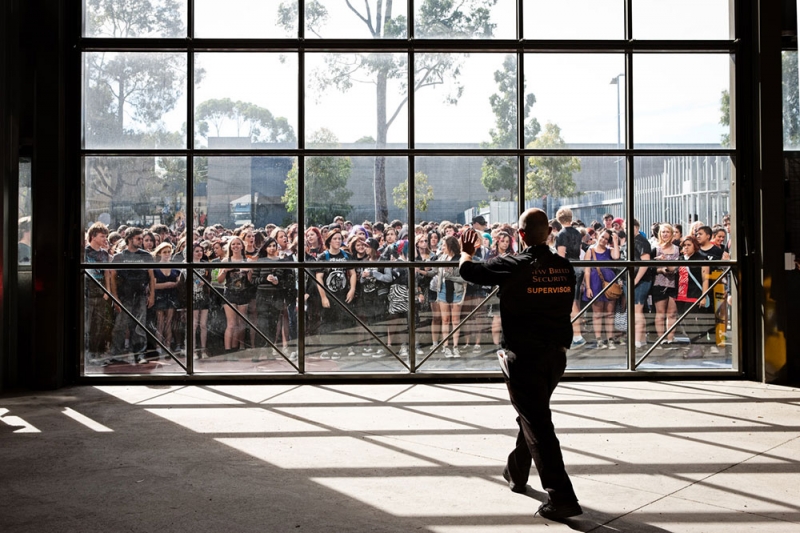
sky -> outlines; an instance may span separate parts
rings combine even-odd
[[[634,57],[634,109],[636,144],[663,143],[717,143],[725,130],[720,124],[720,94],[731,85],[732,62],[727,54],[677,55],[638,55]],[[567,144],[598,143],[616,145],[618,132],[624,140],[624,85],[619,87],[620,114],[618,123],[617,86],[609,82],[624,71],[623,54],[527,54],[525,60],[527,90],[537,97],[531,113],[542,123],[557,123]],[[463,57],[460,81],[465,89],[456,106],[443,103],[446,95],[453,91],[453,84],[422,89],[416,93],[417,143],[475,143],[487,141],[495,120],[488,99],[497,89],[492,74],[501,67],[504,54],[480,54]],[[297,131],[297,56],[268,53],[201,53],[196,62],[207,71],[194,99],[198,103],[210,98],[227,98],[252,102],[267,108],[276,116],[285,116]],[[623,0],[525,0],[523,21],[527,38],[623,39]],[[633,0],[634,37],[641,39],[728,39],[728,0]],[[375,136],[375,86],[366,80],[343,93],[332,87],[321,92],[312,86],[307,87],[307,133],[326,127],[334,131],[342,142],[351,142],[364,136]],[[275,24],[278,0],[195,0],[196,37],[286,37],[286,32]],[[331,13],[330,24],[319,32],[325,37],[370,37],[365,25],[339,0],[322,0]],[[492,12],[498,38],[515,38],[514,0],[499,0]],[[406,143],[408,128],[406,107],[389,131],[389,142]],[[179,102],[175,110],[163,118],[169,129],[178,129],[185,118],[185,103]],[[326,70],[323,54],[307,55],[308,84],[313,84],[316,69]],[[392,112],[402,98],[398,84],[389,89],[389,108]],[[222,135],[237,135],[231,126]],[[393,4],[405,10],[405,1]]]

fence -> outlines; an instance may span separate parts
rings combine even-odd
[[[722,216],[730,212],[732,163],[728,156],[677,156],[664,158],[662,173],[638,177],[634,175],[634,216],[640,221],[642,230],[647,231],[651,224],[664,221],[672,223],[679,223],[686,227],[695,221],[700,220],[710,225],[721,222]],[[569,207],[573,212],[573,217],[588,223],[594,220],[600,220],[605,213],[625,218],[623,189],[613,189],[606,191],[591,191],[577,196],[557,198],[547,204],[548,216],[553,217],[560,207]]]

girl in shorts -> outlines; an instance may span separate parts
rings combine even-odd
[[[157,268],[153,270],[155,281],[155,300],[154,307],[156,314],[156,330],[159,340],[169,349],[172,341],[172,324],[178,304],[178,294],[177,287],[181,274],[181,270],[168,268],[172,255],[172,246],[168,243],[162,243],[156,247],[153,255],[156,262],[164,263],[165,268]],[[160,356],[164,354],[160,345],[156,349]]]
[[[659,339],[664,333],[677,319],[677,276],[678,266],[657,267],[651,291],[653,302],[656,310],[655,317],[655,326]],[[673,244],[675,232],[671,225],[664,223],[659,226],[658,235],[659,240],[653,251],[654,260],[677,260],[680,256],[680,249]],[[674,341],[675,331],[673,330],[666,338],[663,344],[669,345]],[[657,349],[663,347],[659,345]]]
[[[450,267],[439,267],[437,275],[432,284],[436,286],[437,296],[437,301],[441,318],[441,329],[442,337],[446,338],[451,328],[456,326],[460,320],[461,310],[465,292],[465,282],[459,275],[457,265]],[[439,258],[438,262],[457,262],[461,251],[458,239],[451,235],[443,239],[442,253]],[[455,330],[452,337],[453,343],[452,351],[448,345],[448,341],[444,342],[442,351],[447,358],[460,356],[458,345],[459,335],[459,330]]]
[[[227,304],[224,308],[226,316],[226,327],[224,335],[224,346],[227,351],[232,351],[243,346],[244,322],[234,310],[234,306],[245,317],[250,299],[250,288],[252,277],[252,268],[234,268],[220,268],[217,281],[225,284],[224,296]],[[237,262],[245,262],[244,250],[245,246],[243,240],[236,236],[232,236],[228,243],[225,258],[220,262],[224,263]]]
[[[207,349],[207,332],[208,316],[210,304],[210,292],[209,285],[199,278],[201,277],[210,282],[211,274],[211,270],[196,268],[192,290],[193,306],[193,316],[192,327],[193,335],[199,328],[200,338],[200,349],[195,343],[195,359],[208,357]],[[205,255],[205,250],[201,243],[195,242],[192,249],[193,253],[192,259],[193,263],[199,263],[208,261]]]

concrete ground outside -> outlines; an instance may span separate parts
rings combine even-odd
[[[554,421],[584,514],[559,524],[533,515],[544,495],[533,470],[526,495],[512,494],[500,474],[516,433],[515,415],[501,383],[466,384],[164,385],[79,386],[48,392],[0,397],[0,532],[239,532],[377,532],[494,533],[538,531],[657,532],[800,532],[800,390],[749,382],[564,382],[553,399]]]

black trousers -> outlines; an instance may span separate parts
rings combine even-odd
[[[517,486],[526,486],[532,462],[536,465],[542,486],[555,505],[576,502],[577,498],[565,468],[559,442],[555,434],[550,407],[550,398],[564,372],[566,365],[566,351],[562,348],[554,345],[544,346],[534,346],[518,351],[506,350],[509,375],[506,380],[511,402],[518,414],[517,421],[519,428],[515,448],[509,455],[507,465],[511,479]]]

